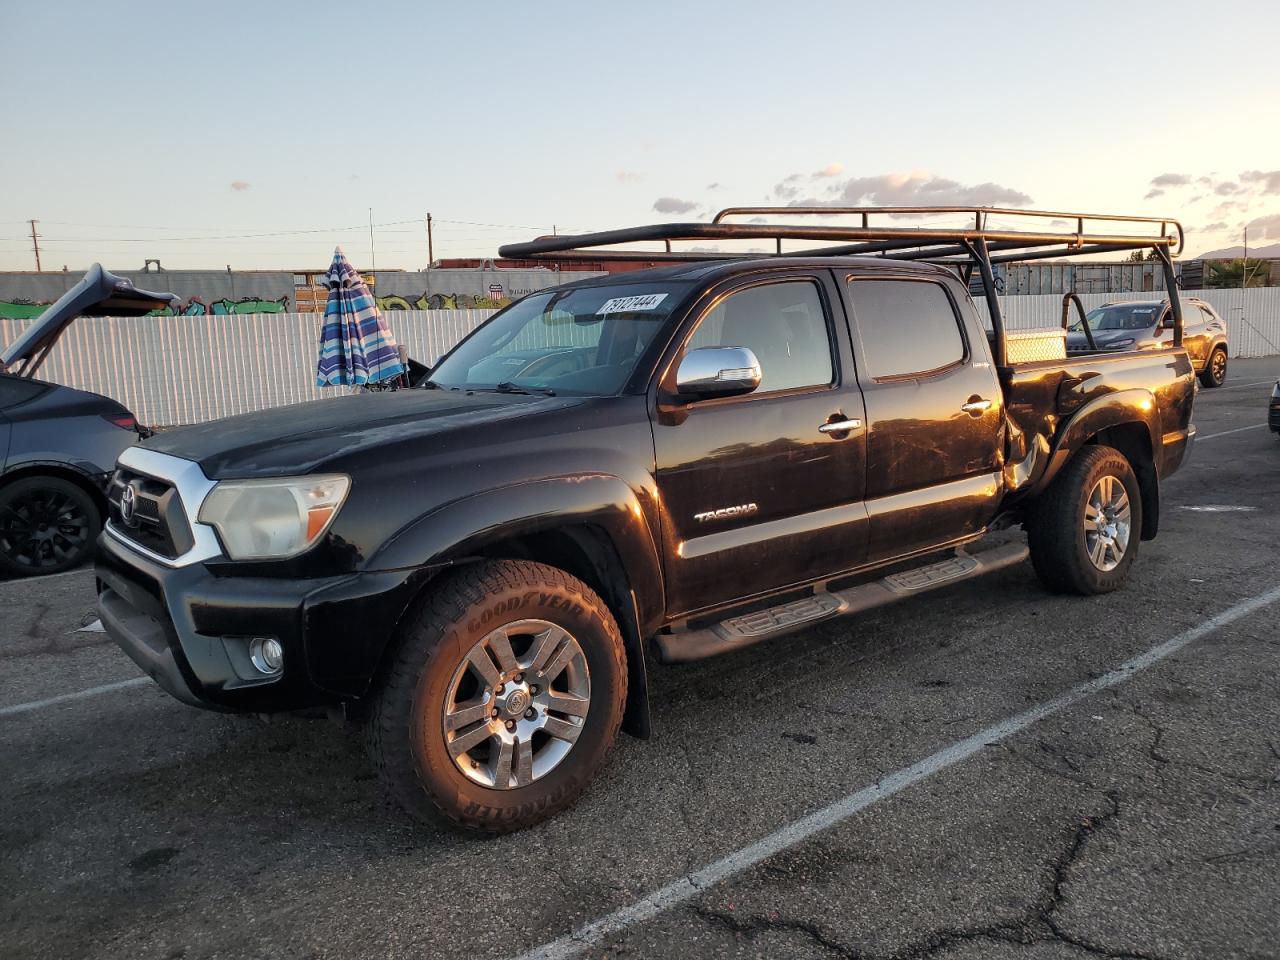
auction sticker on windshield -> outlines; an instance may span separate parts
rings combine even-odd
[[[655,309],[667,296],[666,292],[651,294],[612,298],[608,300],[596,311],[596,315],[605,315],[613,313],[647,311]]]

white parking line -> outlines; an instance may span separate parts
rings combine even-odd
[[[813,837],[865,809],[980,752],[987,745],[1001,741],[1099,692],[1117,685],[1220,628],[1280,600],[1280,585],[1246,600],[1121,664],[1118,668],[1076,686],[1057,697],[982,730],[798,820],[783,827],[773,833],[651,893],[639,901],[590,922],[564,936],[522,954],[518,960],[569,960],[600,944],[605,938],[660,915],[665,910],[692,899],[713,886]]]
[[[1222,390],[1255,386],[1266,384],[1274,384],[1277,378],[1268,378],[1268,379],[1243,383],[1228,383],[1221,387]]]
[[[1247,426],[1198,437],[1196,438],[1196,442],[1202,442],[1220,437],[1267,426],[1267,424],[1264,423],[1260,424],[1254,424]]]
[[[89,698],[118,690],[150,683],[153,681],[148,677],[144,676],[103,685],[71,693],[59,695],[42,700],[29,702],[6,707],[0,707],[0,717],[15,715],[66,702]]]

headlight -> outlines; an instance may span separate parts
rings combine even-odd
[[[1280,399],[1280,381],[1277,381],[1276,385],[1273,388],[1272,395],[1271,395],[1273,399]]]
[[[216,529],[229,556],[234,560],[286,558],[299,554],[314,544],[330,526],[350,489],[350,478],[344,475],[321,475],[311,477],[259,480],[232,480],[219,482],[207,496],[199,511],[198,520]]]
[[[1135,338],[1126,338],[1112,341],[1107,344],[1107,349],[1118,349],[1130,346],[1135,343]]]

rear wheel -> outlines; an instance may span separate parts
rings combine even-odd
[[[100,511],[90,494],[71,481],[51,476],[28,476],[0,488],[0,573],[12,576],[26,576],[61,572],[84,562],[92,553],[101,525]]]
[[[411,623],[371,712],[366,732],[371,758],[390,792],[413,816],[494,833],[528,827],[573,804],[603,761],[619,730],[627,684],[625,653],[617,624],[603,601],[584,583],[551,566],[521,561],[495,561],[464,568],[437,585]]]
[[[1089,446],[1079,452],[1035,503],[1028,524],[1031,559],[1039,577],[1050,590],[1088,595],[1110,592],[1122,585],[1137,554],[1142,522],[1140,490],[1130,463],[1118,450],[1104,446]]]
[[[1226,349],[1220,346],[1213,350],[1200,376],[1202,385],[1209,388],[1214,388],[1222,386],[1226,379],[1228,359]]]

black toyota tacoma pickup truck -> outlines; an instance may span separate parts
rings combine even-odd
[[[1065,355],[1062,329],[1007,336],[991,281],[992,261],[1148,246],[1165,258],[1182,233],[1159,220],[1159,236],[1071,233],[991,231],[978,210],[972,228],[927,230],[869,226],[866,210],[858,227],[732,224],[727,210],[712,224],[670,224],[510,246],[504,256],[601,259],[619,241],[763,238],[842,241],[830,250],[781,256],[660,253],[670,266],[586,280],[532,294],[493,316],[439,361],[416,388],[321,400],[158,434],[120,456],[97,568],[101,622],[121,647],[170,694],[191,705],[234,712],[329,710],[364,725],[373,762],[390,791],[412,814],[494,832],[526,826],[565,808],[582,792],[621,729],[647,736],[646,661],[694,661],[1022,562],[1028,556],[1047,589],[1089,595],[1117,589],[1159,522],[1160,485],[1182,462],[1192,439],[1193,368],[1177,330],[1167,350]],[[975,271],[987,282],[986,320],[967,292]],[[1021,524],[1029,536],[984,543],[987,532]]]

